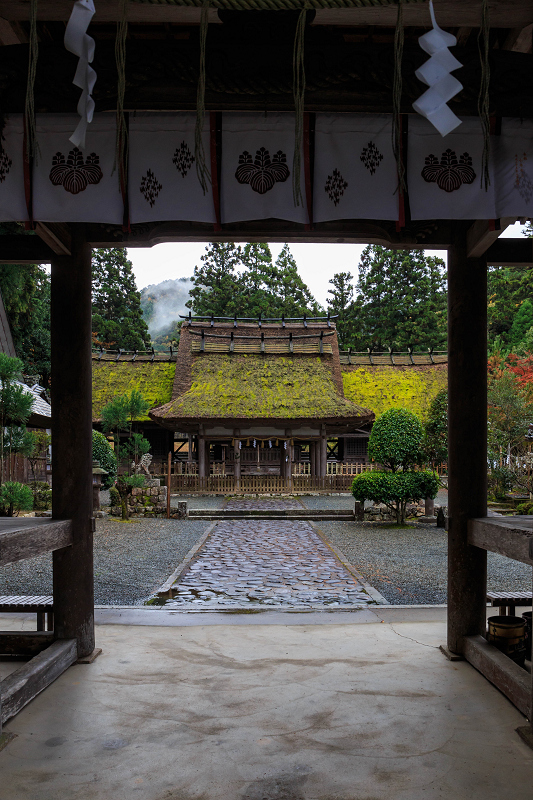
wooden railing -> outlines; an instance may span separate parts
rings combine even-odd
[[[349,492],[353,479],[353,475],[346,474],[328,475],[324,477],[318,477],[307,475],[293,475],[291,480],[275,475],[245,475],[237,479],[232,475],[211,475],[206,478],[200,478],[196,475],[174,474],[171,478],[171,492],[183,494],[194,493],[241,494],[279,494],[317,492]]]

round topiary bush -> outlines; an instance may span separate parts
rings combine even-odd
[[[368,455],[372,459],[393,472],[404,471],[421,462],[423,457],[421,448],[423,436],[423,430],[421,422],[415,414],[403,408],[393,408],[385,412],[373,425],[369,440]]]
[[[92,454],[93,460],[97,460],[101,466],[108,474],[102,476],[102,484],[105,489],[110,488],[115,483],[117,472],[117,467],[116,458],[112,447],[104,435],[100,431],[92,430]]]
[[[439,483],[438,476],[434,473],[425,470],[400,472],[387,472],[375,470],[363,473],[355,477],[352,486],[352,493],[356,501],[363,503],[367,500],[385,504],[396,517],[398,524],[405,524],[405,515],[407,503],[429,497],[434,498],[438,491]]]

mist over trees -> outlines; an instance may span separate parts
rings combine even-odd
[[[147,324],[153,345],[168,348],[179,336],[180,315],[186,315],[189,310],[186,306],[192,284],[191,278],[184,278],[166,280],[158,284],[152,284],[141,290],[141,307],[144,319]]]

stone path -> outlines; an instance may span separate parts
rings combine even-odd
[[[339,561],[307,521],[229,520],[217,523],[197,557],[174,586],[177,595],[164,607],[205,606],[217,608],[267,606],[300,607],[327,606],[360,607],[373,601],[362,585]]]
[[[274,511],[297,510],[302,511],[303,507],[297,498],[285,499],[270,499],[254,498],[244,499],[234,498],[227,500],[223,507],[224,511]]]

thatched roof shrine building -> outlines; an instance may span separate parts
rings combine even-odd
[[[228,461],[228,469],[238,476],[242,465],[244,471],[288,473],[294,457],[293,449],[309,445],[311,474],[326,475],[327,438],[352,431],[370,423],[374,417],[373,412],[344,398],[335,325],[329,320],[277,322],[239,322],[190,320],[182,328],[178,353],[176,374],[171,401],[150,412],[150,419],[174,431],[183,431],[198,436],[198,466],[200,478],[208,474],[210,443],[215,444],[215,460]]]

